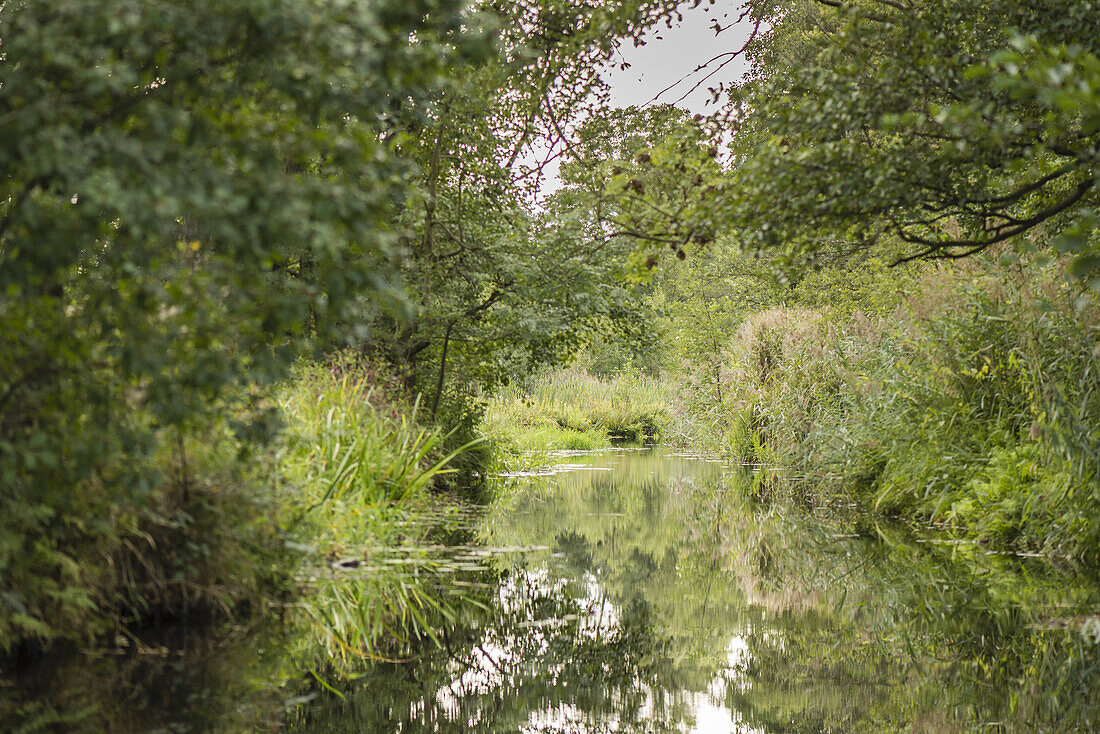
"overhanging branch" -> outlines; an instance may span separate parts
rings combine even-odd
[[[905,230],[908,223],[896,223],[894,229],[898,236],[907,243],[922,245],[925,249],[915,254],[897,259],[893,264],[897,265],[919,259],[933,258],[956,259],[976,254],[995,244],[1002,242],[1024,233],[1045,221],[1067,210],[1079,202],[1095,185],[1096,179],[1091,177],[1080,182],[1068,197],[1047,207],[1024,219],[1012,220],[1011,224],[999,226],[990,230],[988,237],[963,239],[932,239],[916,235]],[[964,252],[950,252],[961,248]]]

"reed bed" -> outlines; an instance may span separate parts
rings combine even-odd
[[[670,423],[669,393],[659,381],[643,375],[624,375],[609,379],[598,378],[576,369],[565,370],[539,375],[524,382],[506,387],[489,402],[483,425],[484,432],[498,445],[515,454],[537,451],[562,450],[584,450],[609,446],[618,441],[647,442],[659,440]]]
[[[1008,272],[994,263],[974,262],[954,271],[930,274],[897,312],[873,318],[856,313],[840,318],[828,312],[781,308],[750,316],[729,346],[726,356],[731,388],[721,407],[727,417],[721,442],[732,456],[778,473],[756,486],[762,494],[778,490],[810,503],[855,502],[871,510],[967,534],[994,545],[1093,563],[1100,561],[1100,428],[1100,304],[1094,295],[1074,289],[1054,266],[1035,266]]]
[[[350,676],[366,660],[392,657],[402,648],[433,637],[439,622],[451,619],[466,598],[448,583],[449,576],[416,561],[419,549],[433,543],[433,535],[448,523],[448,511],[456,502],[432,493],[436,481],[453,470],[448,465],[472,445],[445,450],[448,433],[418,424],[419,404],[395,402],[389,389],[372,381],[372,376],[352,368],[312,365],[302,367],[280,396],[280,406],[290,425],[284,467],[289,488],[285,508],[292,546],[304,554],[299,580],[303,592],[295,607],[311,632],[309,646],[320,669]],[[383,564],[373,561],[378,548],[391,554]]]

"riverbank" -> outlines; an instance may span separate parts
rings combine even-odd
[[[251,624],[278,608],[302,615],[326,652],[322,667],[357,656],[373,656],[378,646],[430,635],[429,613],[447,608],[437,591],[418,579],[391,573],[377,575],[366,588],[320,582],[316,570],[344,558],[362,558],[363,548],[423,544],[459,503],[432,490],[451,470],[448,465],[471,446],[448,447],[446,431],[420,424],[418,405],[401,399],[396,381],[379,371],[348,360],[320,363],[300,363],[290,378],[256,400],[257,410],[277,415],[283,429],[263,443],[239,439],[230,418],[183,436],[157,458],[161,483],[145,490],[152,502],[116,506],[103,523],[72,537],[70,550],[84,548],[71,574],[22,584],[22,598],[0,604],[0,645],[13,665],[34,658],[44,646],[137,644],[137,629],[153,624],[216,625],[225,620]],[[33,555],[23,568],[18,563],[7,571],[31,573]]]
[[[729,456],[760,469],[756,491],[762,496],[782,495],[808,504],[854,504],[870,512],[936,528],[998,548],[1071,560],[1095,569],[1100,563],[1100,346],[1100,309],[1096,295],[1069,285],[1059,266],[1007,266],[975,260],[962,267],[925,273],[897,306],[872,312],[831,310],[826,307],[778,307],[748,316],[722,355],[727,388],[721,401],[710,402],[725,418],[713,426],[705,439]]]
[[[507,389],[490,401],[481,430],[487,437],[460,445],[444,429],[421,424],[419,403],[403,398],[397,379],[372,366],[341,358],[322,363],[299,363],[289,379],[220,415],[218,420],[183,435],[150,461],[161,481],[145,489],[146,504],[114,504],[109,523],[86,530],[69,542],[83,559],[68,577],[24,582],[20,604],[0,605],[0,645],[13,665],[36,656],[45,645],[140,645],[132,630],[146,625],[256,623],[273,608],[292,611],[313,634],[317,670],[349,670],[358,659],[391,654],[396,647],[433,635],[433,620],[451,615],[462,598],[426,573],[404,574],[393,567],[351,580],[331,570],[335,566],[380,568],[369,563],[370,549],[421,546],[452,526],[465,505],[441,489],[453,477],[459,458],[485,462],[491,440],[493,462],[503,467],[525,465],[550,450],[607,447],[614,441],[653,441],[668,424],[667,397],[656,381],[641,377],[604,381],[571,370],[535,378],[523,389]],[[270,432],[265,441],[237,435],[243,426]],[[30,557],[22,571],[29,575],[38,558]]]
[[[99,555],[88,559],[81,577],[68,580],[63,592],[70,598],[86,598],[80,620],[26,619],[4,641],[9,654],[1,670],[8,677],[20,671],[22,684],[0,695],[0,719],[28,732],[66,720],[74,731],[140,730],[150,722],[121,705],[132,694],[130,678],[161,655],[234,657],[257,639],[273,636],[295,640],[286,654],[232,673],[219,664],[207,674],[247,696],[313,681],[321,687],[354,677],[373,661],[402,657],[424,645],[438,644],[437,632],[480,592],[452,583],[462,569],[424,557],[423,549],[462,538],[470,506],[439,488],[454,460],[473,446],[448,446],[448,432],[421,424],[417,402],[403,400],[397,382],[385,372],[351,360],[337,359],[321,363],[302,363],[264,401],[263,410],[277,410],[283,427],[262,449],[246,453],[229,428],[186,437],[166,461],[160,513],[134,511],[134,521],[98,538]],[[93,684],[53,694],[36,690],[36,682],[63,676],[84,680],[88,669],[117,690],[104,702]],[[232,711],[232,707],[197,714],[196,722],[226,719],[248,725],[255,711]],[[148,673],[158,679],[172,675],[168,669]],[[265,694],[260,710],[274,702]]]
[[[1100,299],[1067,280],[1061,263],[1003,263],[988,257],[949,267],[891,270],[878,261],[808,274],[783,302],[746,314],[732,331],[714,335],[715,348],[692,363],[668,358],[660,380],[627,371],[606,379],[574,369],[543,375],[508,390],[490,403],[484,425],[502,447],[506,463],[531,462],[531,452],[587,449],[610,445],[613,435],[643,436],[743,463],[757,472],[752,491],[760,499],[786,498],[807,505],[853,506],[872,516],[888,517],[1009,552],[1037,554],[1095,569],[1100,566],[1100,350]],[[691,310],[673,316],[668,333],[689,333],[695,318]]]
[[[521,383],[506,387],[489,401],[482,425],[483,434],[493,443],[499,460],[510,468],[530,466],[536,454],[558,450],[586,450],[610,446],[618,442],[646,443],[659,441],[671,424],[670,397],[667,387],[657,380],[641,374],[624,375],[608,379],[593,376],[574,368],[534,375]]]

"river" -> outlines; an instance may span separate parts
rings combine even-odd
[[[308,643],[279,629],[246,630],[216,643],[200,635],[38,672],[21,706],[76,722],[110,721],[119,730],[201,731],[278,730],[293,732],[603,732],[1100,731],[1100,589],[1095,581],[1042,560],[995,553],[981,546],[890,526],[854,508],[810,508],[747,499],[745,469],[664,449],[617,449],[558,456],[555,468],[504,479],[503,500],[484,512],[468,514],[449,544],[420,550],[383,549],[352,570],[362,576],[388,564],[416,575],[433,569],[457,601],[441,614],[434,636],[352,669],[353,681],[294,666],[309,658]]]

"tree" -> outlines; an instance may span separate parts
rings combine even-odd
[[[726,107],[712,120],[729,138],[728,173],[719,179],[688,164],[683,179],[697,181],[687,207],[647,221],[643,206],[632,207],[640,235],[669,234],[677,238],[708,229],[734,233],[747,250],[775,254],[783,265],[878,248],[896,260],[966,257],[1002,244],[1028,249],[1052,246],[1076,255],[1070,270],[1097,285],[1097,146],[1100,141],[1098,17],[1096,3],[1056,0],[1024,4],[1003,0],[954,0],[933,3],[914,0],[751,0],[743,5],[742,23],[752,23],[748,44],[730,54],[746,54],[754,64],[748,80],[730,90]],[[642,241],[640,251],[652,253],[655,247]]]
[[[392,289],[386,264],[398,247],[389,220],[408,183],[389,118],[421,109],[434,94],[449,65],[477,55],[486,46],[476,19],[453,0],[386,0],[340,3],[317,0],[237,0],[200,4],[157,0],[19,0],[0,4],[0,331],[0,648],[21,636],[47,637],[79,630],[95,589],[87,561],[98,539],[126,532],[128,518],[150,510],[170,489],[152,459],[184,433],[223,415],[230,401],[261,417],[262,405],[249,405],[247,385],[277,377],[297,346],[330,331],[355,295]]]
[[[592,241],[574,217],[534,206],[533,195],[548,159],[560,154],[577,124],[602,108],[606,89],[599,72],[623,39],[641,40],[649,26],[670,14],[677,4],[668,0],[636,0],[613,4],[555,0],[535,0],[505,5],[485,4],[499,34],[497,53],[485,63],[468,69],[437,99],[427,118],[402,122],[407,133],[401,152],[419,165],[420,189],[402,212],[401,223],[407,233],[401,271],[409,297],[407,313],[378,317],[368,348],[381,349],[408,374],[410,386],[425,393],[433,414],[444,407],[453,418],[462,411],[469,395],[546,364],[568,360],[588,331],[607,320],[620,321],[632,307],[629,287],[619,277],[622,262]]]
[[[1098,17],[1094,3],[1059,0],[1025,4],[998,0],[954,0],[944,3],[870,1],[849,3],[799,2],[750,4],[754,13],[771,21],[771,30],[756,41],[757,76],[732,94],[725,118],[737,133],[734,185],[716,204],[751,246],[808,254],[833,241],[862,249],[890,239],[902,245],[898,259],[967,257],[1002,242],[1050,242],[1082,218],[1096,201],[1098,111],[1096,94]]]

